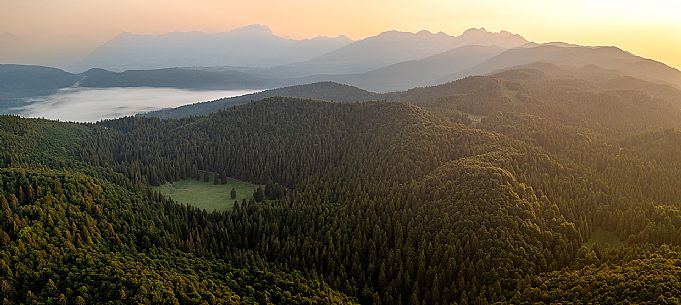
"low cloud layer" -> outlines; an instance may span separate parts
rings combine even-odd
[[[213,100],[221,98],[242,95],[254,92],[249,90],[205,91],[198,91],[164,88],[121,88],[91,89],[72,88],[61,90],[57,93],[49,96],[30,99],[28,105],[18,110],[20,116],[54,119],[65,121],[90,122],[133,115],[139,113],[171,107],[175,107],[196,102]]]

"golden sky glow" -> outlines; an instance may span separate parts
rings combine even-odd
[[[173,31],[197,31],[218,32],[253,23],[269,25],[276,34],[297,38],[306,38],[320,35],[335,36],[343,34],[357,40],[390,29],[413,31],[424,29],[457,35],[469,27],[485,27],[490,30],[507,30],[522,35],[529,40],[538,42],[561,41],[587,45],[615,45],[639,55],[655,59],[676,67],[681,67],[681,1],[673,0],[626,1],[606,0],[577,0],[563,1],[541,0],[483,0],[467,1],[445,0],[348,0],[340,1],[306,0],[271,1],[255,0],[243,1],[221,0],[0,0],[0,34],[6,32],[18,37],[13,41],[21,42],[23,55],[39,57],[48,50],[57,54],[76,51],[85,52],[123,31],[138,33],[161,33]]]

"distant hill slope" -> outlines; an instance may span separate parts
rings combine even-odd
[[[421,59],[459,47],[467,45],[496,46],[507,48],[519,47],[529,42],[520,36],[503,31],[497,33],[489,32],[484,29],[471,29],[458,36],[451,36],[441,32],[435,34],[428,31],[421,31],[417,33],[390,31],[352,43],[346,46],[308,61],[272,68],[267,71],[276,75],[286,75],[291,77],[321,74],[350,74],[363,73],[393,64],[406,61]]]
[[[307,60],[347,45],[351,40],[343,36],[334,38],[320,37],[302,40],[294,40],[274,35],[268,27],[261,25],[250,25],[227,32],[219,33],[186,32],[182,33],[170,33],[159,35],[142,35],[123,33],[101,46],[81,62],[72,68],[76,71],[82,71],[92,68],[102,68],[114,71],[121,71],[135,69],[153,69],[190,66],[233,66],[264,67],[284,64]]]
[[[454,80],[471,75],[483,75],[492,73],[515,66],[524,65],[536,62],[546,62],[561,65],[576,66],[595,65],[609,69],[616,69],[627,75],[647,81],[669,84],[681,89],[681,72],[662,63],[640,57],[615,47],[596,47],[541,45],[536,47],[522,48],[517,48],[506,51],[472,68],[454,73],[440,80],[442,82]]]
[[[488,46],[466,45],[421,59],[402,62],[360,74],[330,75],[318,75],[305,78],[307,80],[328,80],[348,84],[373,91],[384,92],[409,89],[415,87],[437,84],[439,80],[455,71],[465,70],[501,53],[507,49],[496,46]]]
[[[306,85],[300,85],[268,90],[256,93],[241,96],[222,99],[214,101],[193,104],[171,109],[165,109],[142,114],[142,116],[165,118],[181,118],[197,116],[204,116],[231,107],[276,96],[345,102],[377,100],[382,95],[346,85],[330,82],[320,82]]]
[[[267,88],[282,82],[278,80],[269,79],[250,73],[227,69],[213,70],[206,69],[180,68],[164,68],[166,69],[146,70],[130,70],[122,72],[113,72],[101,69],[91,69],[84,73],[80,74],[83,78],[79,85],[83,87],[97,87],[101,88],[114,87],[167,87],[193,89],[242,89],[247,88],[252,89]]]
[[[432,86],[474,75],[488,75],[510,68],[539,62],[550,63],[558,65],[580,67],[593,65],[608,69],[616,70],[623,76],[629,76],[643,80],[675,86],[681,89],[681,72],[673,68],[658,62],[640,57],[614,47],[588,47],[557,43],[539,44],[529,43],[517,48],[505,49],[494,46],[477,46],[467,45],[425,58],[397,63],[364,73],[344,74],[335,73],[316,75],[300,78],[297,82],[333,81],[352,85],[368,90],[381,92],[405,90],[420,86]]]
[[[72,86],[80,77],[59,69],[39,66],[22,65],[4,64],[0,64],[0,113],[14,113],[14,108],[21,107],[24,103],[24,99],[28,97],[52,94],[59,89]]]
[[[641,91],[648,95],[665,99],[681,105],[681,90],[673,86],[642,80],[625,74],[618,70],[601,68],[595,65],[589,65],[581,67],[558,65],[547,63],[535,63],[527,65],[514,67],[496,74],[497,76],[510,81],[519,82],[528,87],[538,87],[547,86],[547,82],[554,80],[572,80],[574,85],[584,89],[588,88],[606,90],[624,90]]]
[[[48,94],[58,89],[71,86],[81,77],[64,71],[59,69],[40,66],[4,64],[0,64],[0,98],[16,98],[39,95]]]

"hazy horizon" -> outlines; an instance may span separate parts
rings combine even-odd
[[[641,3],[622,2],[610,0],[595,3],[586,0],[549,3],[533,0],[511,2],[488,0],[474,2],[452,1],[378,1],[367,3],[355,0],[341,3],[328,3],[306,0],[289,2],[284,6],[267,1],[252,1],[248,3],[220,2],[205,0],[189,2],[177,0],[144,2],[124,0],[113,3],[97,3],[79,0],[62,1],[59,5],[30,0],[26,1],[4,1],[0,3],[0,63],[36,64],[62,67],[80,59],[102,44],[123,32],[142,34],[159,34],[171,32],[223,32],[250,24],[268,25],[276,35],[298,39],[322,36],[334,37],[344,35],[354,40],[369,37],[388,30],[415,32],[422,30],[458,35],[467,29],[483,27],[494,32],[505,30],[539,43],[559,41],[583,45],[616,46],[641,56],[659,61],[675,67],[681,67],[681,24],[676,15],[681,9],[681,3],[668,0],[658,0]],[[333,16],[353,16],[349,18],[338,17],[336,22],[329,22],[329,16],[319,12],[334,12]],[[240,13],[226,18],[226,13],[236,11]],[[277,10],[269,9],[277,4]]]

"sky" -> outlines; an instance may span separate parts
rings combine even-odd
[[[361,39],[388,30],[445,32],[451,35],[458,35],[468,28],[481,27],[494,31],[505,30],[522,35],[529,40],[537,42],[561,41],[585,45],[614,45],[638,55],[660,61],[681,69],[681,0],[618,1],[614,0],[480,0],[470,1],[448,0],[353,0],[336,1],[316,0],[250,0],[246,1],[216,0],[0,0],[0,62],[16,62],[53,65],[76,60],[118,34],[125,31],[141,34],[156,34],[178,31],[220,32],[250,24],[267,24],[275,34],[292,38],[345,35],[353,39]]]

